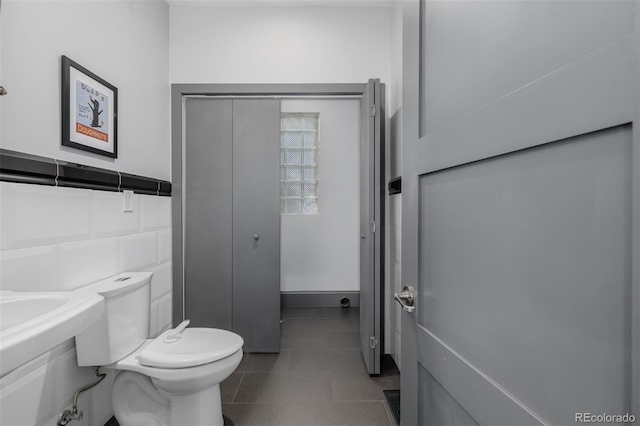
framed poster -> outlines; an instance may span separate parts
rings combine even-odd
[[[117,88],[67,57],[63,55],[61,59],[62,69],[62,101],[61,125],[62,131],[62,145],[110,157],[117,158]]]

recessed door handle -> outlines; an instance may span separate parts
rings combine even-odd
[[[404,311],[411,312],[415,312],[414,299],[414,289],[408,286],[404,286],[403,291],[398,293],[394,293],[394,298],[402,307]]]

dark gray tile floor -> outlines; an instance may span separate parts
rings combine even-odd
[[[251,425],[337,426],[341,425],[390,426],[395,424],[382,391],[386,389],[400,389],[399,375],[384,375],[373,377],[368,375],[359,349],[359,312],[357,308],[284,308],[282,312],[281,349],[280,354],[245,354],[237,370],[220,385],[226,424],[238,426]]]
[[[242,426],[249,425],[274,426],[394,426],[395,422],[383,394],[384,389],[400,389],[400,375],[392,373],[373,377],[368,375],[360,352],[359,339],[359,312],[357,308],[284,308],[282,312],[281,349],[280,354],[245,354],[241,363],[234,373],[220,385],[226,426]],[[113,418],[104,426],[118,426],[117,421]]]

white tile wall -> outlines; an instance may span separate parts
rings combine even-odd
[[[57,358],[57,376],[58,384],[57,393],[58,397],[57,406],[65,406],[71,404],[75,393],[78,389],[98,380],[92,368],[78,368],[75,348]]]
[[[165,230],[158,232],[158,262],[161,263],[170,261],[172,257],[172,234],[170,229]]]
[[[161,197],[145,195],[140,195],[140,207],[141,215],[140,219],[141,223],[140,230],[145,231],[158,230],[170,228],[171,224],[171,203],[166,201],[167,197]]]
[[[1,182],[0,187],[0,289],[19,291],[51,291],[70,290],[130,270],[152,271],[151,335],[156,335],[171,325],[172,282],[171,263],[171,198],[134,194],[134,212],[122,213],[122,194],[90,190],[52,187]],[[77,366],[73,339],[53,348],[43,348],[43,354],[0,378],[0,425],[55,425],[58,413],[68,407],[77,389],[96,380],[93,369]],[[112,371],[101,384],[81,395],[79,407],[84,411],[84,424],[103,425],[111,416],[111,389],[114,375]]]
[[[118,274],[118,262],[117,258],[118,242],[118,238],[106,238],[59,244],[59,269],[58,290],[71,290],[112,276]]]
[[[148,270],[153,272],[151,284],[151,300],[154,301],[163,297],[170,293],[172,289],[172,262],[166,262],[154,268]]]
[[[157,247],[158,237],[156,232],[147,232],[121,237],[119,243],[120,252],[119,255],[119,272],[147,270],[157,265]]]
[[[140,215],[135,212],[139,212],[139,197],[133,197],[133,212],[123,212],[123,193],[102,192],[96,191],[92,195],[92,234],[94,238],[123,235],[137,233],[139,228],[139,219]]]
[[[19,380],[42,366],[54,361],[58,357],[74,348],[75,343],[73,339],[69,339],[51,350],[17,368],[1,377],[0,380],[0,390]]]
[[[78,411],[82,411],[83,415],[82,423],[78,423],[79,426],[86,424],[100,426],[106,422],[100,424],[90,423],[84,423],[88,421],[86,419],[92,419],[92,414],[93,402],[95,398],[93,398],[93,393],[89,392],[85,392],[80,395],[78,399]],[[58,412],[54,417],[50,418],[43,426],[57,426]],[[72,404],[68,404],[67,406],[62,407],[59,411],[67,410],[71,411],[72,407]],[[70,423],[71,426],[75,423]]]
[[[56,245],[51,245],[22,249],[0,251],[0,281],[2,289],[7,290],[38,291],[43,291],[53,288],[58,288],[58,276],[57,271],[58,253]],[[33,265],[39,265],[35,269]]]
[[[93,401],[92,407],[93,415],[92,421],[87,424],[94,425],[104,425],[111,417],[113,415],[111,406],[112,396],[112,389],[115,373],[113,370],[109,370],[103,369],[102,372],[107,374],[107,377],[99,385],[94,388],[92,393]],[[87,421],[92,418],[87,417]]]
[[[2,210],[0,224],[0,250],[39,246],[62,242],[89,239],[91,235],[91,191],[35,185],[0,182],[0,206]]]
[[[160,330],[158,324],[158,301],[151,303],[150,310],[150,320],[149,329],[150,327],[149,333],[150,337],[155,337],[160,334]]]
[[[0,424],[5,425],[33,425],[42,424],[56,414],[57,406],[56,396],[57,386],[57,378],[56,365],[55,361],[40,367],[18,380],[0,390]]]
[[[171,308],[172,298],[170,294],[161,299],[158,303],[158,327],[159,333],[167,329],[171,326]]]
[[[172,315],[171,316],[172,302],[172,295],[170,291],[166,291],[166,285],[171,283],[171,268],[167,267],[154,273],[152,280],[152,301],[150,308],[150,336],[154,337],[171,327]],[[159,279],[160,283],[156,283],[154,288],[153,281]]]

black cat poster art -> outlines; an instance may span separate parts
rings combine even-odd
[[[117,88],[67,57],[62,55],[62,145],[110,157],[117,158]]]
[[[109,100],[108,96],[89,85],[76,79],[76,132],[89,136],[105,143],[109,143],[109,134],[104,132],[108,129],[109,115]]]

